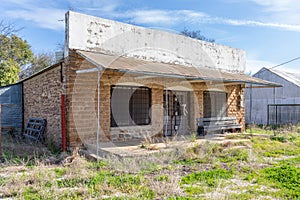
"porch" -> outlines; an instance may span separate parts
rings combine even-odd
[[[237,118],[238,123],[244,128],[244,89],[247,83],[270,86],[272,83],[241,74],[230,73],[203,67],[194,67],[145,61],[129,58],[113,56],[97,53],[81,51],[77,51],[73,53],[80,57],[79,66],[73,67],[75,74],[70,75],[69,84],[72,89],[68,95],[68,102],[72,102],[68,115],[69,124],[70,146],[75,146],[80,141],[87,146],[95,141],[116,143],[121,142],[118,146],[129,141],[138,141],[145,138],[164,138],[168,136],[187,136],[197,131],[197,118],[206,117],[232,116]]]
[[[94,140],[94,143],[85,144],[86,149],[81,152],[90,158],[94,159],[106,157],[113,157],[122,158],[129,157],[146,156],[152,154],[157,154],[162,153],[173,152],[179,149],[186,149],[194,146],[206,144],[207,142],[212,143],[219,143],[217,144],[231,143],[231,144],[243,142],[249,142],[249,139],[227,139],[225,137],[233,133],[225,134],[212,134],[195,138],[188,136],[183,136],[168,138],[157,138],[151,142],[143,140],[132,140],[121,142],[99,142],[98,153],[97,150],[97,145]]]

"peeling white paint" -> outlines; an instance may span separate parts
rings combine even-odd
[[[152,61],[175,64],[179,64],[187,66],[217,68],[225,71],[236,72],[245,72],[245,52],[241,50],[225,46],[193,39],[177,34],[135,26],[114,21],[69,11],[66,15],[66,47],[65,54],[67,57],[69,49],[75,49],[100,52],[115,55],[119,55]]]

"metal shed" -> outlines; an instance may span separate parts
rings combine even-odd
[[[11,85],[8,86],[0,87],[0,105],[1,109],[0,111],[1,117],[0,126],[3,132],[5,132],[10,130],[19,131],[19,133],[22,129],[23,119],[23,106],[22,83],[19,83]]]
[[[292,73],[280,70],[263,68],[253,75],[254,77],[273,82],[283,86],[282,87],[264,88],[248,88],[245,95],[246,105],[246,124],[296,124],[300,123],[300,73]]]

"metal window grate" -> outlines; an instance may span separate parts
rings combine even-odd
[[[203,95],[204,118],[217,117],[223,117],[227,116],[227,93],[223,92],[209,91],[205,91],[204,90]]]
[[[111,127],[127,126],[142,125],[148,125],[151,121],[150,117],[151,99],[151,89],[146,87],[125,86],[121,86],[112,86],[111,89]]]

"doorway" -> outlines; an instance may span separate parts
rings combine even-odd
[[[164,96],[163,94],[164,102],[163,100],[164,108],[164,136],[171,136],[181,134],[188,134],[190,129],[189,125],[190,99],[190,92],[186,91],[172,91],[168,90],[167,96],[168,102],[166,105],[166,91],[164,91]]]

